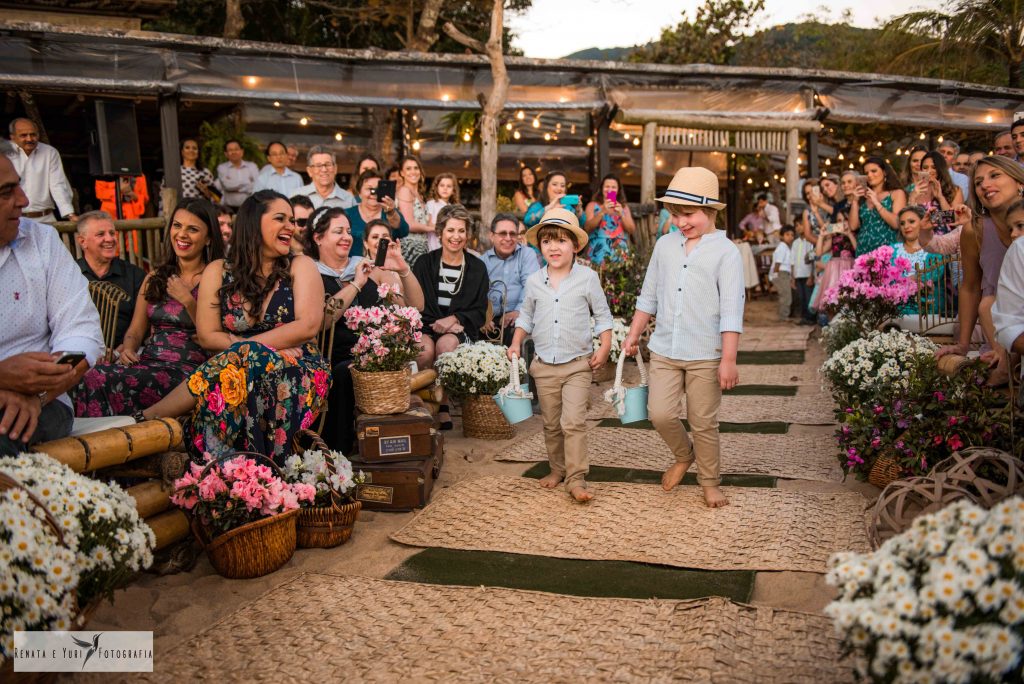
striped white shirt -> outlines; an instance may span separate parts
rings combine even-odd
[[[447,313],[456,288],[462,286],[461,270],[450,266],[442,261],[439,272],[438,283],[438,305],[443,313]]]
[[[724,231],[717,230],[703,236],[688,256],[685,249],[686,239],[680,232],[666,235],[656,241],[636,308],[658,318],[648,347],[654,352],[676,360],[689,361],[721,358],[721,333],[729,331],[742,333],[745,293],[743,265],[739,250],[727,237]]]
[[[593,352],[593,337],[612,328],[612,317],[596,271],[574,263],[568,275],[560,282],[557,291],[550,286],[547,266],[528,276],[519,316],[515,325],[531,334],[538,357],[545,363],[558,364],[568,362]],[[596,319],[592,330],[590,321],[591,314]]]

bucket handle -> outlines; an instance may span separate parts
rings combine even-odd
[[[620,353],[616,366],[615,378],[613,387],[618,388],[622,388],[622,376],[624,368],[624,363],[627,355],[624,353]],[[648,385],[648,373],[641,354],[638,352],[634,357],[637,363],[640,375],[640,381],[639,386],[644,386]]]
[[[525,396],[521,390],[519,358],[516,354],[512,354],[509,363],[509,384],[500,389],[497,394],[504,397],[519,398],[533,398],[529,392]]]

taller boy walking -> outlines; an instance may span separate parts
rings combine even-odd
[[[705,168],[679,168],[664,196],[657,199],[669,208],[671,224],[680,230],[662,237],[656,242],[624,348],[625,354],[636,355],[640,336],[654,315],[658,318],[649,345],[651,351],[648,411],[650,420],[677,460],[662,476],[663,488],[668,492],[681,482],[687,470],[696,459],[698,483],[702,486],[706,504],[712,508],[729,504],[720,487],[720,454],[718,418],[722,390],[734,388],[738,382],[737,353],[742,326],[745,295],[743,264],[738,249],[715,224],[716,212],[726,207],[719,200],[718,176]],[[679,409],[684,392],[687,398],[687,415],[693,436],[692,443],[680,420]]]

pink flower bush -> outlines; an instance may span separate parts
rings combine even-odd
[[[917,292],[918,286],[914,278],[903,274],[914,272],[911,263],[904,257],[893,258],[894,249],[890,246],[883,246],[856,259],[853,268],[841,274],[839,283],[823,293],[825,303],[831,313],[839,313],[858,322],[863,330],[873,330],[886,321],[897,316],[900,308],[909,302]]]
[[[277,476],[270,467],[258,463],[253,459],[242,455],[211,467],[204,476],[203,466],[193,463],[185,474],[174,483],[174,492],[170,498],[172,503],[198,517],[213,537],[245,524],[298,508],[303,501],[312,503],[316,495],[315,487],[300,483],[289,484]]]
[[[421,314],[414,308],[390,305],[369,308],[349,307],[344,314],[346,326],[360,335],[353,349],[354,365],[357,370],[365,372],[394,371],[400,370],[418,355],[422,324]],[[383,284],[378,287],[378,294],[387,300],[396,290],[389,285]]]

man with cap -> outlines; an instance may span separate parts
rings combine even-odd
[[[574,212],[559,207],[548,209],[527,234],[527,242],[540,248],[547,265],[528,276],[514,335],[508,351],[509,358],[519,358],[523,340],[531,334],[537,355],[528,371],[535,381],[543,420],[545,442],[551,473],[540,481],[541,487],[554,488],[564,482],[565,491],[578,503],[593,499],[585,478],[589,471],[586,430],[586,413],[593,373],[607,362],[611,347],[612,316],[596,272],[575,262],[576,255],[587,245],[588,237]],[[590,312],[594,316],[593,334],[599,335],[600,347],[594,351]]]
[[[742,325],[745,295],[743,266],[738,248],[714,225],[718,211],[726,207],[719,199],[718,177],[707,168],[679,168],[664,196],[658,199],[669,208],[672,223],[680,232],[669,233],[656,242],[627,337],[623,345],[623,354],[636,355],[640,336],[654,315],[658,318],[649,345],[650,353],[648,417],[675,456],[676,463],[663,474],[662,487],[668,492],[681,482],[688,468],[696,459],[698,483],[702,486],[706,504],[713,508],[729,504],[720,487],[720,453],[718,418],[722,390],[734,388],[738,381],[737,356]],[[692,441],[680,421],[679,408],[684,392],[687,399],[687,417],[693,436]]]

